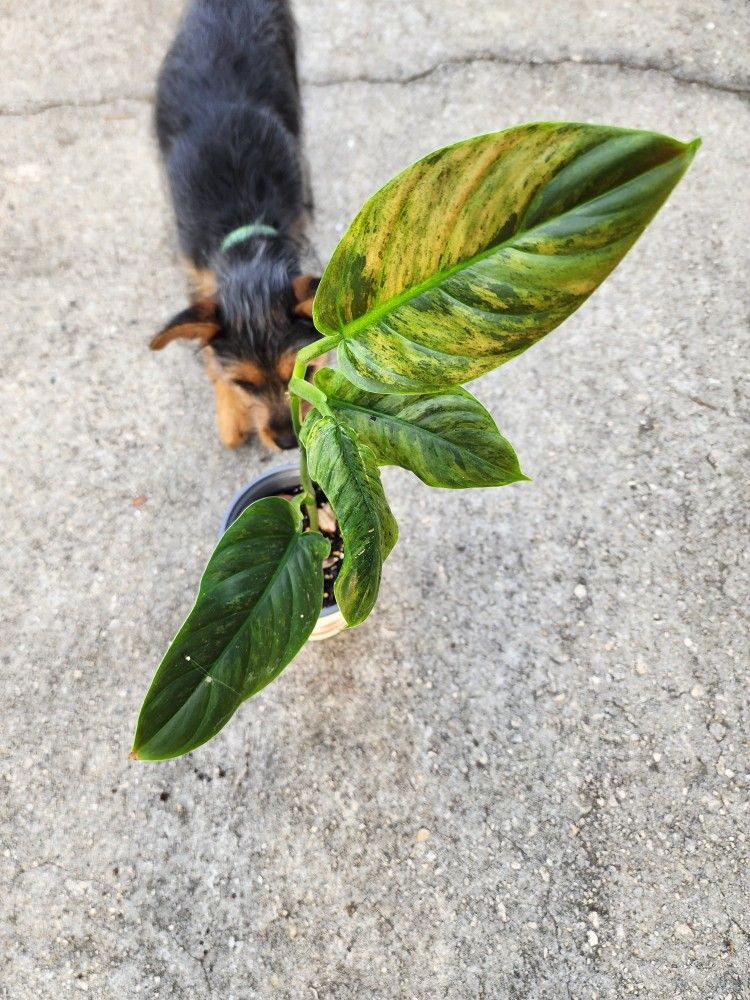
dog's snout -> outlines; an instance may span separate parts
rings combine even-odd
[[[291,425],[283,426],[279,427],[272,424],[270,428],[271,436],[278,447],[285,450],[294,448],[298,445],[295,434]]]
[[[290,430],[274,434],[274,439],[279,448],[286,450],[296,447],[297,441],[293,431]]]

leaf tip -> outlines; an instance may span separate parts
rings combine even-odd
[[[691,163],[702,144],[702,137],[697,137],[685,144],[684,149],[689,161]]]

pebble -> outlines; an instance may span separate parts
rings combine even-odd
[[[705,693],[705,689],[700,685],[695,685],[690,691],[690,695],[695,699],[699,699],[703,697]]]
[[[599,942],[598,936],[594,930],[589,930],[587,933],[587,939],[589,946],[593,948],[597,946]]]
[[[322,531],[330,533],[334,533],[336,528],[336,521],[332,509],[327,502],[318,509],[319,526]]]
[[[640,676],[644,676],[648,674],[649,669],[646,663],[640,660],[636,662],[635,668],[635,672]]]
[[[415,838],[417,843],[422,843],[426,842],[430,835],[430,833],[426,828],[421,828],[417,833]]]
[[[586,586],[582,584],[577,584],[574,590],[575,597],[581,600],[585,599],[587,596],[587,590]]]
[[[688,938],[693,936],[693,930],[688,924],[684,923],[676,923],[674,927],[674,931],[676,936],[683,938]]]

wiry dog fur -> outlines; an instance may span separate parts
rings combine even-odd
[[[285,390],[297,351],[317,338],[310,315],[317,279],[301,273],[300,258],[305,216],[305,170],[300,141],[301,119],[293,18],[287,0],[191,0],[160,72],[156,104],[156,130],[170,186],[181,248],[189,270],[192,304],[176,317],[152,340],[151,347],[158,350],[177,337],[199,342],[209,376],[214,385],[219,433],[224,444],[235,448],[254,429],[267,446],[292,447],[295,442]],[[279,236],[255,235],[223,251],[220,245],[231,231],[255,223],[275,227]]]

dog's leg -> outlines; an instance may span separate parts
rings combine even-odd
[[[226,447],[234,449],[243,444],[251,428],[250,408],[243,401],[239,400],[237,390],[223,382],[217,380],[214,384],[217,426],[220,439]]]
[[[202,351],[206,372],[214,388],[217,427],[220,439],[226,447],[234,449],[243,444],[252,427],[251,407],[238,389],[224,378],[220,365],[211,349],[207,348]]]

